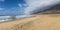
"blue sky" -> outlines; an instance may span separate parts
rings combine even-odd
[[[28,6],[25,5],[27,5],[25,1],[23,0],[0,0],[0,15],[23,15],[24,13],[24,8]]]
[[[40,9],[45,9],[50,8],[50,7],[55,5],[59,3],[60,3],[60,0],[0,0],[0,15],[21,15],[25,14],[28,15],[32,13],[33,13],[40,11],[45,11],[43,10],[37,10]],[[46,6],[47,8],[45,8]],[[47,6],[48,6],[49,7],[47,7]],[[36,12],[34,12],[34,11],[35,11]]]

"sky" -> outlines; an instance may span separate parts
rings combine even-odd
[[[9,15],[7,16],[14,15],[24,15],[24,10],[23,9],[27,7],[27,5],[25,1],[23,0],[0,0],[0,15]]]
[[[24,14],[28,15],[32,13],[34,13],[40,11],[45,11],[42,9],[47,9],[51,7],[52,6],[56,5],[56,4],[60,3],[60,0],[0,0],[0,15],[24,15]],[[38,10],[39,9],[41,10]]]

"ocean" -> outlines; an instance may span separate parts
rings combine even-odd
[[[27,17],[31,17],[33,15],[19,15],[15,16],[0,16],[0,22],[2,22],[13,21],[20,19],[27,18]]]

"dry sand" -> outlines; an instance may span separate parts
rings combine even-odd
[[[0,23],[0,30],[60,30],[60,14],[49,14],[43,15],[44,14],[40,15],[34,15],[34,17],[27,18],[23,19],[10,22]]]

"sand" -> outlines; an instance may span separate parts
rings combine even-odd
[[[44,14],[46,15],[42,14],[40,15],[39,13],[38,15],[33,15],[35,16],[31,17],[19,20],[8,22],[0,23],[0,30],[60,30],[60,14]]]

